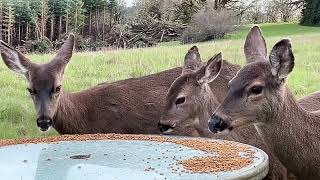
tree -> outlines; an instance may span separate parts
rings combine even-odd
[[[3,31],[5,36],[5,40],[6,40],[8,44],[12,44],[12,39],[14,27],[15,19],[14,7],[13,0],[5,0],[3,1],[2,2],[3,7],[2,10],[2,26],[4,27]]]
[[[320,1],[318,0],[305,0],[304,8],[302,12],[302,15],[301,24],[306,25],[320,25]]]
[[[206,3],[206,0],[184,0],[186,1],[182,1],[180,5],[179,3],[176,7],[176,15],[175,20],[179,21],[184,24],[188,24],[191,22],[192,16],[198,12]]]
[[[84,24],[85,15],[84,14],[85,11],[83,7],[84,6],[84,2],[81,0],[67,0],[68,4],[66,14],[66,33],[70,32],[79,33]],[[68,29],[69,25],[71,27]],[[71,18],[71,22],[70,20]]]
[[[183,43],[192,43],[205,41],[222,38],[228,33],[234,31],[237,27],[235,12],[231,10],[221,9],[216,9],[216,6],[213,4],[207,4],[198,12],[192,17],[191,25],[184,33],[182,37]]]
[[[287,22],[292,19],[292,18],[296,12],[301,10],[303,2],[304,1],[290,0],[273,0],[273,6],[277,8],[281,19],[283,22]]]
[[[159,0],[138,0],[136,3],[137,8],[138,6],[137,18],[137,22],[140,22],[150,18],[152,19],[161,20],[162,18],[161,8],[163,1]]]

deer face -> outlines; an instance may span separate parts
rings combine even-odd
[[[209,60],[209,62],[202,67],[199,53],[197,48],[193,47],[188,52],[185,59],[185,64],[181,76],[176,79],[170,88],[167,96],[165,109],[159,123],[160,130],[165,133],[184,135],[197,135],[195,130],[204,127],[207,129],[207,123],[203,119],[203,113],[208,113],[208,106],[217,106],[217,100],[213,95],[208,84],[216,78],[220,71],[215,67],[220,67],[222,63],[222,56],[219,54]]]
[[[294,64],[294,58],[292,53],[290,41],[288,40],[282,40],[275,45],[271,52],[269,60],[268,62],[265,57],[261,56],[256,58],[246,54],[248,64],[244,66],[230,82],[229,85],[229,90],[225,99],[218,109],[214,113],[209,121],[209,130],[215,133],[227,129],[231,129],[254,123],[269,123],[277,113],[281,113],[280,110],[283,103],[283,95],[285,92],[285,82],[286,78],[293,68]],[[258,28],[254,27],[248,35],[246,45],[248,45],[248,39],[252,38],[252,36],[262,36]],[[258,54],[257,49],[250,51],[255,56]],[[253,44],[255,48],[261,43],[258,42]],[[264,38],[254,37],[255,40]],[[260,49],[264,49],[266,47],[260,47]]]
[[[8,68],[17,73],[22,74],[26,77],[29,85],[28,90],[35,106],[37,114],[37,125],[41,131],[46,131],[54,124],[53,119],[58,107],[60,95],[62,94],[62,82],[63,78],[64,70],[72,55],[73,48],[74,44],[74,36],[70,35],[66,43],[62,46],[57,55],[52,61],[46,64],[41,65],[33,63],[23,55],[2,42],[0,44],[1,56]]]

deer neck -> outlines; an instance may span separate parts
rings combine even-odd
[[[83,103],[78,103],[79,99],[78,98],[74,96],[74,94],[63,91],[62,90],[60,97],[58,107],[53,119],[54,122],[53,127],[61,134],[72,134],[85,133],[80,131],[87,128],[86,127],[86,123],[87,124],[84,120],[88,118],[84,117],[86,116],[86,110],[87,109],[83,108]]]
[[[266,123],[257,125],[264,139],[271,147],[283,164],[288,167],[289,170],[295,173],[299,178],[320,177],[318,170],[320,167],[320,160],[319,156],[320,150],[320,113],[311,113],[301,108],[291,92],[287,90],[283,100],[279,109],[270,117]]]
[[[195,118],[197,118],[199,122],[199,126],[197,129],[200,135],[200,136],[207,137],[211,137],[215,136],[208,130],[208,120],[215,110],[220,104],[217,99],[213,94],[209,86],[208,86],[205,93],[208,95],[202,99],[200,99],[202,103],[202,107],[200,108],[199,109],[197,113],[199,115]]]

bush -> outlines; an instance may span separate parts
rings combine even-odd
[[[215,10],[211,8],[206,8],[202,10],[201,10],[193,16],[192,21],[189,28],[183,33],[182,38],[183,43],[190,43],[201,42],[210,40],[223,38],[226,34],[231,32],[233,31],[238,27],[236,21],[235,14],[233,11],[221,10]]]
[[[44,53],[48,53],[52,51],[53,47],[52,43],[51,42],[48,38],[44,37],[41,39],[25,43],[29,45],[25,45],[30,47],[26,48],[29,49],[29,52]]]

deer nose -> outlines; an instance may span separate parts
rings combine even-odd
[[[47,131],[52,124],[52,119],[50,117],[44,116],[39,116],[41,117],[37,118],[37,125],[40,129],[42,131]]]
[[[215,115],[211,116],[211,117],[208,122],[208,126],[209,130],[213,133],[216,133],[224,130],[228,128],[229,126],[222,118],[216,115]]]

